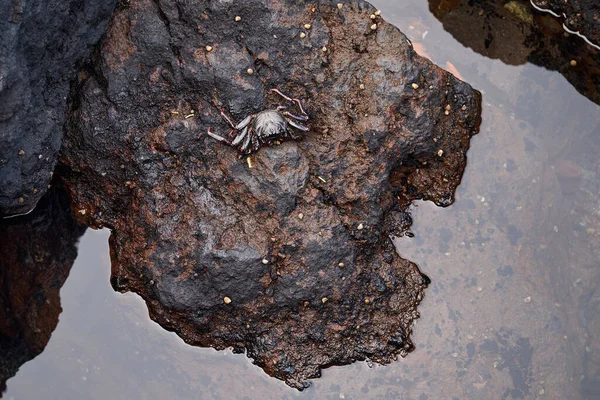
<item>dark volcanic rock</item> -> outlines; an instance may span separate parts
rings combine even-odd
[[[462,44],[487,57],[500,60],[511,65],[519,65],[527,62],[560,72],[580,93],[600,105],[600,50],[591,46],[575,35],[568,35],[562,25],[562,21],[547,13],[535,10],[528,0],[429,0],[429,9],[442,23],[446,31]]]
[[[62,175],[72,194],[77,213],[88,225],[111,227],[112,283],[117,290],[138,292],[146,301],[153,319],[191,344],[244,351],[265,371],[300,389],[325,366],[369,359],[385,364],[413,349],[409,334],[428,280],[414,264],[397,256],[388,236],[402,234],[411,223],[405,209],[412,200],[423,197],[445,207],[450,204],[464,169],[470,138],[479,130],[481,94],[416,54],[406,36],[380,18],[369,19],[375,10],[366,2],[346,2],[341,10],[334,3],[256,0],[239,3],[199,1],[189,2],[138,0],[116,13],[95,68],[80,76],[61,155]],[[224,134],[229,130],[218,113],[223,106],[238,121],[247,115],[281,104],[281,98],[268,92],[273,86],[304,101],[312,127],[303,139],[263,148],[248,159],[239,159],[237,151],[206,135],[207,127]]]
[[[58,318],[61,311],[59,291],[67,277],[77,254],[76,242],[86,229],[74,221],[70,214],[69,201],[63,189],[53,188],[44,196],[35,210],[26,216],[0,220],[0,293],[0,397],[5,388],[6,380],[14,375],[22,364],[34,358],[44,350],[58,322]]]
[[[82,0],[60,1],[36,0],[31,1],[11,0],[0,2],[0,210],[0,216],[23,213],[32,209],[45,192],[55,166],[63,134],[63,125],[67,106],[65,101],[69,90],[69,83],[74,77],[78,64],[87,57],[106,29],[109,18],[117,0]]]

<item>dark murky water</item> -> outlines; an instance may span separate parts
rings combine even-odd
[[[321,399],[512,399],[600,399],[600,187],[598,155],[600,151],[598,106],[579,94],[560,74],[531,64],[512,66],[480,55],[458,43],[430,13],[424,0],[381,1],[373,1],[387,20],[398,26],[434,63],[450,69],[484,93],[484,115],[481,133],[472,140],[469,162],[455,205],[444,210],[423,202],[413,209],[415,239],[403,238],[397,244],[400,254],[416,263],[433,281],[420,308],[422,317],[417,322],[413,339],[418,349],[393,365],[368,367],[365,363],[330,368],[302,394],[263,373],[242,355],[190,347],[149,320],[144,302],[134,294],[116,294],[109,284],[108,231],[87,231],[79,247],[79,255],[61,292],[63,312],[47,347],[37,358],[23,365],[7,385],[6,399],[119,399],[134,398],[269,399],[292,398]]]

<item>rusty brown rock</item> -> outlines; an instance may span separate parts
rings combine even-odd
[[[412,263],[397,256],[389,237],[403,234],[412,223],[406,209],[411,200],[425,198],[444,206],[450,205],[464,169],[470,138],[479,130],[481,94],[417,54],[403,33],[377,16],[377,30],[370,30],[374,8],[365,2],[348,2],[340,9],[334,3],[255,0],[236,4],[203,1],[185,2],[140,0],[117,12],[94,68],[77,85],[61,156],[63,180],[70,189],[78,216],[89,225],[111,227],[112,283],[116,290],[138,292],[146,301],[153,319],[191,344],[244,352],[269,374],[301,389],[326,366],[368,359],[385,364],[413,349],[410,336],[428,278]],[[224,135],[229,129],[218,114],[223,107],[238,121],[248,115],[280,104],[279,98],[268,93],[274,87],[303,100],[311,120],[305,139],[262,148],[247,161],[239,159],[236,151],[206,135],[208,127]],[[300,38],[306,24],[312,25],[305,38]]]

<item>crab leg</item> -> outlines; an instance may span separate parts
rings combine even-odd
[[[243,144],[240,148],[240,151],[244,153],[245,153],[249,145],[253,134],[251,130],[249,130],[246,135],[246,139],[245,139]]]
[[[252,114],[250,114],[236,126],[235,125],[234,129],[239,130],[244,128],[248,126],[252,120],[252,118],[255,116]]]
[[[236,129],[236,127],[235,125],[229,117],[225,114],[224,110],[221,110],[221,115],[228,123],[233,129]]]
[[[310,131],[309,130],[309,128],[291,119],[287,118],[287,122],[292,126],[304,132]]]
[[[229,140],[223,137],[211,132],[210,128],[208,128],[207,133],[210,136],[219,141],[224,142],[230,145],[232,144]]]
[[[235,146],[239,145],[246,136],[248,132],[248,127],[245,127],[239,135],[232,141],[231,145],[234,146]]]
[[[309,118],[306,115],[298,116],[286,111],[286,112],[282,113],[287,116],[295,119],[301,121],[308,121]]]
[[[299,107],[302,114],[306,116],[308,116],[307,115],[303,108],[300,100],[299,99],[291,98],[287,96],[277,89],[275,88],[274,88],[269,91],[276,93],[288,101],[296,103]]]

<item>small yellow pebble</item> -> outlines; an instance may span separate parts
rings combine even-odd
[[[249,68],[248,67],[247,72],[248,75],[252,75],[254,72],[255,71],[251,68]]]
[[[362,224],[359,224],[357,228],[358,230],[362,230],[364,227],[365,226],[361,223]]]
[[[228,297],[224,297],[223,300],[225,304],[230,304],[232,300]]]
[[[240,16],[236,16],[235,19],[236,23],[237,22],[241,21],[241,17]]]
[[[417,83],[413,83],[412,86],[412,88],[416,90],[417,88],[418,90],[419,86]]]
[[[269,262],[267,259],[263,259],[262,262],[262,263],[266,265],[270,263]]]
[[[343,7],[343,3],[338,3],[337,5],[338,9],[342,9]]]
[[[376,12],[374,13],[376,16],[380,16],[381,15],[381,11],[380,10],[376,10],[378,11],[374,11]]]
[[[359,88],[362,90],[366,89],[365,88],[365,85],[364,84],[360,84]]]
[[[375,14],[371,14],[370,17],[372,20],[376,19],[376,15]]]
[[[440,149],[439,151],[438,149],[437,155],[440,157],[442,157],[444,153],[444,151]]]
[[[23,202],[24,204],[25,199],[22,197],[21,196],[18,200],[18,202],[22,204]]]
[[[377,28],[377,24],[374,24],[370,26],[371,30],[376,30]]]
[[[206,51],[210,52],[211,51],[213,50],[213,47],[209,45],[206,46]]]
[[[366,305],[370,304],[370,300],[367,298],[365,298],[364,302],[366,303],[364,304],[368,304]]]
[[[302,220],[304,218],[304,214],[303,213],[299,213],[298,215],[298,219]]]
[[[309,29],[311,28],[311,24],[306,24],[305,23],[304,28],[308,30]]]
[[[327,52],[328,48],[327,50],[327,47],[324,46],[322,49],[323,52]]]
[[[307,35],[303,32],[301,33],[300,34],[300,38],[305,38],[306,36]]]
[[[571,60],[570,63],[571,66],[574,67],[577,65],[577,61],[575,60]]]
[[[450,113],[447,109],[444,113],[447,117]]]
[[[464,104],[461,108],[461,110],[466,111],[467,110],[467,106],[465,105]]]
[[[339,268],[344,268],[345,266],[346,265],[342,262],[341,261],[338,265]]]
[[[328,300],[328,298],[327,297],[323,297],[321,300],[324,305]]]

